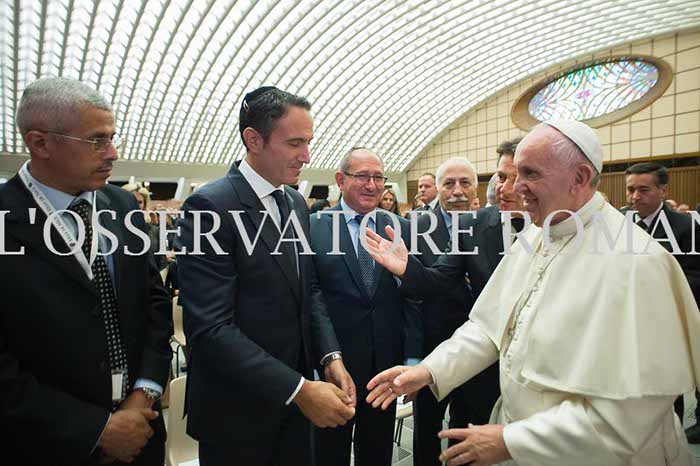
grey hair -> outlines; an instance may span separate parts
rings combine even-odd
[[[79,125],[80,107],[88,106],[111,112],[112,106],[109,101],[96,90],[79,81],[66,78],[43,78],[32,83],[24,90],[15,115],[15,123],[23,137],[30,130],[39,130],[61,132],[72,130]]]
[[[360,146],[355,146],[348,150],[345,154],[341,160],[339,164],[338,171],[343,174],[348,173],[351,165],[353,153],[357,151],[366,151],[371,153],[375,155],[379,159],[383,167],[383,160],[375,152],[370,149],[366,147]]]
[[[496,189],[496,185],[498,181],[499,177],[498,178],[498,173],[494,173],[488,183],[486,193],[487,202],[492,205],[497,202]]]
[[[551,147],[552,149],[552,154],[568,167],[573,168],[580,164],[588,165],[592,170],[594,174],[590,186],[597,187],[600,181],[600,174],[591,161],[585,155],[581,149],[572,140],[555,128],[544,123],[541,123],[536,126],[533,129],[524,139],[529,139],[531,134],[535,133],[538,130],[547,130],[552,137]]]
[[[441,164],[438,168],[436,172],[436,182],[439,187],[441,181],[444,176],[445,171],[449,165],[461,165],[467,168],[472,172],[473,176],[472,180],[476,188],[478,185],[478,177],[476,171],[474,167],[466,158],[462,157],[454,157],[447,160]]]

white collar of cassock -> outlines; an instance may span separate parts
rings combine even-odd
[[[600,211],[605,201],[602,195],[598,192],[596,192],[589,201],[580,208],[576,213],[578,217],[582,222],[584,227],[591,222],[595,213]],[[577,228],[576,219],[572,216],[563,221],[554,225],[551,225],[549,229],[549,234],[552,239],[558,239],[563,237],[572,235],[577,233]]]

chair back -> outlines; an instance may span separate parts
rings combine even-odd
[[[183,320],[183,308],[179,304],[179,297],[175,296],[172,301],[173,305],[173,323],[174,331],[173,340],[183,347],[187,346],[186,345],[186,338],[184,333]]]
[[[183,376],[171,381],[169,386],[170,390],[170,401],[168,415],[166,449],[166,466],[177,466],[185,462],[191,461],[198,458],[198,442],[187,435],[186,430],[186,418],[183,418],[186,381],[187,376]]]

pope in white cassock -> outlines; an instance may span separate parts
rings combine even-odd
[[[672,405],[677,396],[694,389],[700,373],[700,314],[684,274],[673,256],[604,200],[596,190],[602,165],[602,149],[594,131],[584,124],[571,120],[538,125],[518,146],[514,159],[517,170],[515,189],[525,197],[525,207],[534,225],[519,235],[510,254],[503,259],[470,312],[470,320],[415,367],[398,366],[380,373],[369,384],[369,404],[385,407],[397,397],[429,385],[438,400],[499,359],[501,396],[493,411],[489,425],[447,430],[439,435],[460,442],[444,451],[440,459],[450,464],[542,466],[632,466],[691,465],[685,436]],[[390,251],[391,243],[368,230],[366,246],[375,260],[401,278],[410,259],[403,243]]]

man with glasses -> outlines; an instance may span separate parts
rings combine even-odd
[[[172,332],[171,305],[151,254],[127,255],[124,250],[140,251],[145,247],[133,227],[145,230],[143,216],[132,216],[128,230],[124,221],[129,213],[139,209],[132,195],[106,183],[117,155],[118,142],[111,105],[101,94],[76,80],[58,78],[37,80],[25,89],[16,114],[16,123],[31,157],[16,176],[0,188],[0,211],[5,212],[4,254],[0,254],[0,292],[4,300],[0,313],[0,435],[4,440],[5,454],[19,464],[89,464],[132,462],[139,465],[163,465],[165,429],[158,400],[166,385],[172,353],[168,342]]]
[[[377,208],[387,179],[381,159],[367,148],[353,148],[343,158],[335,177],[343,197],[336,206],[311,216],[311,246],[315,253],[314,259],[323,296],[342,351],[342,359],[356,384],[358,404],[355,418],[344,426],[320,431],[320,465],[349,466],[354,426],[354,465],[359,466],[390,466],[392,457],[392,440],[395,416],[395,404],[387,411],[374,410],[363,401],[367,395],[366,385],[375,374],[398,363],[402,363],[406,357],[420,357],[420,315],[416,303],[405,300],[398,291],[398,283],[391,274],[371,259],[363,246],[364,228],[370,228],[383,236],[386,225],[400,226],[405,239],[409,238],[409,225],[406,220]],[[338,243],[341,254],[332,253]]]

